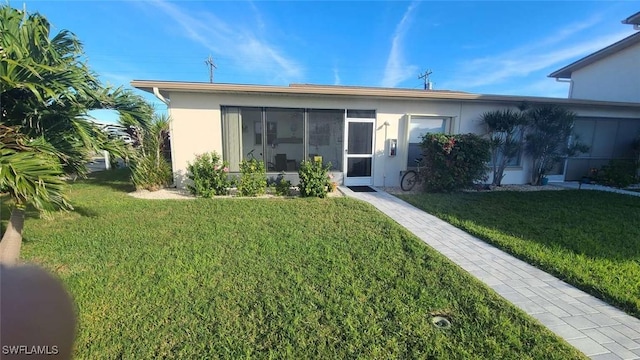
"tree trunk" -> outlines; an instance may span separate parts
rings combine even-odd
[[[15,265],[19,259],[22,240],[22,233],[25,214],[24,209],[18,208],[13,208],[9,222],[1,241],[0,242],[0,263],[7,265]]]

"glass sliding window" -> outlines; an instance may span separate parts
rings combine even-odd
[[[410,118],[409,125],[408,154],[407,163],[407,167],[416,167],[415,159],[422,157],[422,150],[421,148],[422,136],[428,133],[445,133],[446,119],[423,116],[409,115]]]
[[[265,159],[268,171],[287,172],[297,172],[300,163],[304,158],[304,146],[303,142],[304,134],[304,109],[295,109],[267,108],[265,111],[265,121],[263,129],[264,135]]]
[[[332,169],[338,171],[342,170],[343,144],[344,122],[344,110],[330,110],[310,109],[308,115],[308,146],[307,151],[309,160],[313,160],[315,156],[321,156],[324,164],[331,163]]]

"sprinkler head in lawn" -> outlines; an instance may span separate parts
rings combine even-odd
[[[438,315],[434,315],[431,317],[431,321],[434,326],[441,329],[449,329],[452,325],[451,326],[451,322],[446,316]]]

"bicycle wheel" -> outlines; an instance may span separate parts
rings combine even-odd
[[[417,173],[415,171],[411,170],[406,172],[403,176],[401,180],[401,189],[404,191],[410,191],[414,186],[418,179]]]

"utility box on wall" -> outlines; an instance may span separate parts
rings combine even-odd
[[[388,147],[388,156],[392,157],[396,156],[397,152],[397,139],[389,139],[388,142],[389,142]]]

